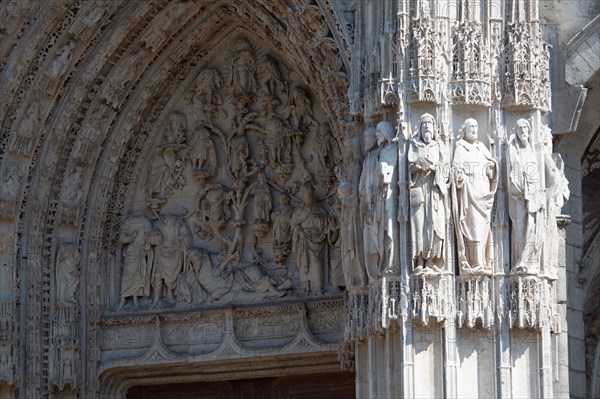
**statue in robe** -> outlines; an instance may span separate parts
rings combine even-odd
[[[302,189],[302,203],[293,211],[291,223],[292,229],[292,251],[296,256],[301,292],[311,295],[322,295],[325,268],[324,257],[324,250],[326,242],[327,226],[328,218],[324,210],[315,203],[315,196],[314,189],[310,183],[306,183]]]
[[[509,214],[512,224],[511,240],[512,254],[512,273],[538,274],[540,267],[541,251],[546,231],[546,191],[541,189],[541,168],[532,144],[531,133],[531,127],[528,121],[524,119],[519,119],[508,143],[507,154],[507,167],[509,204]]]
[[[434,117],[430,114],[423,114],[420,119],[419,132],[411,141],[408,154],[411,221],[411,235],[413,250],[413,267],[415,272],[440,272],[444,264],[443,252],[446,235],[447,218],[446,199],[448,192],[448,174],[446,168],[446,153],[444,144],[438,140]]]
[[[377,145],[379,149],[377,165],[375,169],[377,189],[375,193],[374,219],[378,238],[383,244],[379,246],[380,272],[391,271],[398,266],[396,256],[398,241],[397,211],[398,203],[398,149],[393,126],[389,121],[382,121],[377,124],[376,131]]]
[[[488,274],[492,273],[491,218],[491,213],[498,182],[497,183],[498,168],[497,163],[483,143],[477,140],[478,134],[478,126],[476,120],[468,118],[461,128],[462,138],[456,144],[453,161],[453,185],[452,194],[454,223],[456,231],[458,254],[458,262],[460,274]]]
[[[360,214],[362,215],[362,219],[363,231],[362,235],[364,252],[364,262],[369,282],[377,281],[379,275],[379,244],[374,216],[375,201],[376,191],[378,187],[377,175],[376,172],[378,168],[378,158],[380,149],[377,145],[375,133],[375,128],[371,127],[365,130],[364,135],[364,145],[365,155],[359,185]]]
[[[119,238],[119,242],[124,245],[123,254],[123,263],[121,281],[121,300],[119,305],[119,309],[125,305],[126,298],[133,297],[134,306],[138,306],[138,297],[148,297],[150,294],[151,269],[154,255],[147,235],[153,230],[150,221],[145,217],[140,215],[131,217],[125,221],[121,227]]]
[[[56,262],[56,295],[57,303],[60,305],[76,304],[77,302],[75,296],[79,283],[79,271],[80,255],[75,245],[71,244],[61,245],[58,251]]]
[[[166,297],[169,302],[173,302],[177,279],[183,268],[184,263],[191,241],[191,237],[186,224],[181,218],[170,215],[163,215],[156,223],[155,229],[150,235],[150,240],[155,252],[154,263],[152,269],[152,285],[154,292],[154,299],[153,304],[157,305],[160,298],[163,294],[163,288],[166,292]]]

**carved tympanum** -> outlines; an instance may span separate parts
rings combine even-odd
[[[183,93],[154,128],[156,140],[140,169],[140,181],[131,217],[123,221],[119,238],[121,246],[121,299],[117,309],[131,309],[127,302],[132,297],[133,308],[190,306],[267,301],[287,295],[303,296],[337,292],[348,283],[342,270],[340,230],[340,213],[333,211],[338,181],[334,168],[339,161],[339,149],[312,96],[295,75],[273,54],[259,54],[246,38],[234,42],[228,59],[216,60],[193,76],[188,93]],[[377,160],[376,171],[389,163],[385,182],[391,189],[395,164],[387,159]],[[129,79],[116,73],[110,79],[119,90],[127,91]],[[387,149],[394,140],[391,125],[388,133],[382,134],[380,144]],[[147,47],[124,57],[136,64]],[[362,284],[364,277],[358,275],[351,284]],[[95,126],[97,122],[90,120],[86,125]],[[394,156],[390,146],[388,158]]]

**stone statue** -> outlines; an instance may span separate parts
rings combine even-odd
[[[219,92],[222,88],[223,84],[222,78],[218,70],[214,69],[205,69],[200,72],[197,80],[195,93],[192,98],[193,102],[204,107],[223,104],[222,98]]]
[[[196,215],[202,227],[207,228],[213,233],[225,227],[227,223],[232,217],[230,206],[232,199],[232,195],[226,191],[224,187],[219,183],[210,183],[201,189],[197,196],[195,208],[190,213],[190,215]]]
[[[258,173],[256,182],[251,187],[254,197],[254,221],[260,223],[266,223],[270,222],[272,207],[272,199],[269,185],[264,174],[262,173]]]
[[[18,198],[20,187],[21,189],[21,177],[19,174],[19,168],[14,168],[8,169],[8,167],[5,171],[4,176],[2,180],[2,184],[0,187],[0,197],[8,199],[15,200]]]
[[[545,235],[546,196],[541,187],[541,170],[531,141],[531,128],[529,122],[524,119],[519,119],[508,143],[507,154],[509,209],[509,215],[512,222],[512,267],[511,272],[517,273],[538,274],[540,265],[541,249]]]
[[[36,131],[41,121],[41,111],[39,101],[34,101],[29,104],[26,110],[24,117],[19,124],[10,148],[11,151],[20,154],[28,156],[32,149],[32,144],[33,140],[36,136]]]
[[[340,224],[341,251],[342,267],[347,288],[366,286],[368,282],[365,270],[363,264],[362,250],[363,244],[363,234],[358,216],[359,212],[359,202],[357,190],[350,182],[342,181],[338,188],[338,195],[341,205],[341,220],[344,222]]]
[[[62,197],[64,203],[71,205],[78,205],[81,199],[83,192],[83,178],[84,168],[81,166],[75,166],[72,173],[67,177],[64,183],[64,189]]]
[[[157,199],[163,199],[163,190],[169,180],[169,169],[162,155],[162,149],[159,147],[155,149],[155,154],[151,162],[151,164],[147,172],[146,185],[147,194],[150,198]]]
[[[376,225],[377,239],[382,240],[379,247],[380,271],[392,270],[396,266],[396,258],[398,234],[397,219],[398,195],[398,173],[397,169],[398,157],[398,149],[392,124],[388,121],[382,121],[377,124],[376,130],[377,144],[379,148],[377,168],[375,172],[377,189],[375,193],[374,216],[374,221]]]
[[[559,236],[558,227],[556,223],[556,218],[559,214],[565,202],[569,199],[570,193],[568,186],[568,181],[564,174],[564,162],[560,154],[556,153],[552,153],[552,134],[550,129],[545,128],[544,145],[545,182],[547,203],[546,210],[546,229],[544,246],[543,251],[543,262],[545,275],[553,279],[557,278],[557,267],[559,256]]]
[[[327,216],[324,210],[315,203],[315,194],[314,189],[311,183],[307,182],[302,188],[302,203],[293,211],[291,223],[292,227],[292,234],[293,252],[295,253],[299,276],[301,292],[311,295],[322,295],[324,268],[323,253],[327,231]]]
[[[497,163],[483,143],[477,140],[478,134],[478,126],[476,120],[468,118],[461,127],[462,137],[456,144],[453,161],[453,185],[452,194],[454,222],[457,236],[458,260],[459,269],[461,274],[487,274],[491,273],[492,248],[491,243],[491,212],[497,187]]]
[[[444,264],[443,252],[446,235],[447,218],[446,199],[449,184],[444,144],[438,141],[435,119],[432,115],[426,113],[421,116],[418,133],[410,143],[408,157],[411,223],[411,231],[413,266],[415,272],[440,272]]]
[[[233,86],[234,94],[239,95],[254,94],[257,88],[256,75],[255,77],[256,69],[254,55],[247,49],[240,49],[235,55],[231,61],[231,70],[230,85]],[[246,43],[240,42],[239,46],[246,46]]]
[[[277,98],[279,94],[282,94],[286,87],[282,80],[277,61],[275,58],[268,56],[263,63],[264,67],[264,71],[261,77],[261,86],[265,92],[266,95],[271,96],[271,98]]]
[[[56,267],[55,271],[56,275],[56,300],[58,305],[70,305],[77,304],[77,300],[75,297],[76,292],[79,285],[79,271],[80,255],[78,250],[74,244],[64,244],[59,247],[56,262]]]
[[[292,237],[291,221],[292,215],[292,209],[289,205],[290,199],[286,193],[282,193],[279,197],[280,207],[272,213],[274,246],[274,253],[277,264],[283,264],[291,249]]]
[[[200,179],[205,179],[214,176],[217,171],[217,159],[215,147],[211,137],[211,133],[206,126],[200,126],[193,132],[191,140],[191,152],[190,159],[195,176]]]
[[[346,287],[344,270],[342,264],[341,244],[340,235],[340,212],[341,210],[339,201],[336,201],[329,211],[328,220],[328,230],[327,235],[329,267],[330,271],[328,292],[339,292],[340,287]]]
[[[119,309],[125,305],[126,298],[132,297],[136,308],[138,304],[138,297],[148,297],[150,294],[151,268],[154,260],[154,256],[148,236],[152,230],[151,222],[145,217],[140,215],[131,217],[125,221],[121,227],[119,238],[119,242],[125,246],[123,250],[123,264],[121,282],[121,300],[119,305]]]
[[[152,287],[154,291],[154,297],[153,304],[157,305],[159,300],[163,293],[163,287],[166,291],[166,295],[169,302],[173,302],[174,299],[173,294],[176,287],[176,282],[178,277],[182,270],[189,246],[191,242],[191,237],[186,224],[181,218],[171,215],[163,215],[156,223],[153,231],[150,235],[150,242],[154,247],[155,254],[152,270]]]
[[[70,65],[72,57],[72,54],[76,46],[74,40],[68,40],[61,48],[57,50],[54,58],[47,71],[47,75],[54,78],[59,78],[66,73]]]
[[[378,186],[377,174],[379,153],[380,151],[376,144],[375,128],[370,127],[365,130],[364,135],[365,157],[363,161],[363,166],[359,184],[360,213],[363,219],[363,230],[364,260],[369,282],[377,281],[379,275],[379,248],[378,233],[375,221],[375,198]]]
[[[172,112],[169,117],[168,122],[164,134],[164,144],[179,144],[184,143],[186,139],[187,127],[187,119],[185,115],[179,112]]]

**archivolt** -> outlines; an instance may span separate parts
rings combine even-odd
[[[7,39],[8,57],[3,61],[4,70],[2,78],[4,95],[0,108],[3,124],[0,155],[3,167],[14,162],[24,165],[18,210],[13,219],[15,253],[10,263],[22,271],[14,288],[15,297],[21,296],[21,304],[42,305],[51,302],[51,280],[53,259],[58,242],[78,242],[82,250],[81,293],[82,324],[93,328],[82,328],[82,357],[93,363],[97,360],[96,324],[100,314],[98,298],[102,285],[98,278],[98,269],[110,255],[106,250],[122,216],[122,207],[137,159],[145,147],[150,129],[167,107],[169,100],[185,82],[189,72],[203,63],[218,45],[232,35],[243,34],[254,40],[266,41],[295,63],[297,69],[323,105],[334,135],[340,141],[344,134],[342,123],[347,114],[347,85],[348,45],[328,2],[261,0],[246,2],[232,1],[192,1],[180,25],[169,31],[169,36],[149,56],[148,64],[130,76],[133,83],[120,103],[116,104],[101,132],[101,145],[94,158],[85,161],[85,183],[82,189],[83,208],[74,224],[65,226],[58,221],[59,199],[71,165],[76,164],[71,155],[82,126],[99,105],[101,95],[109,77],[141,43],[141,38],[153,25],[162,23],[157,15],[179,1],[173,0],[103,2],[103,15],[93,25],[78,32],[73,27],[96,2],[68,1],[48,2],[38,15],[24,9],[10,21],[8,28],[17,27]],[[33,150],[27,159],[10,154],[8,147],[27,108],[35,100],[44,107]],[[57,51],[69,40],[74,40],[76,45],[66,73],[59,77],[56,88],[45,91],[44,75]],[[38,316],[22,311],[29,323],[40,323],[41,336],[26,335],[23,328],[20,332],[22,342],[34,347],[41,345],[43,353],[42,336],[47,333]],[[28,293],[24,288],[31,283],[42,288]],[[314,14],[320,12],[323,16],[315,21]]]

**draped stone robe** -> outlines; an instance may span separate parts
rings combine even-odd
[[[460,271],[465,274],[483,272],[487,273],[491,272],[491,213],[497,186],[497,163],[483,143],[476,141],[471,143],[461,138],[456,145],[453,161],[453,169],[454,177],[452,195],[454,220],[457,237],[458,256]],[[494,178],[490,179],[487,173],[488,167],[494,168]]]

